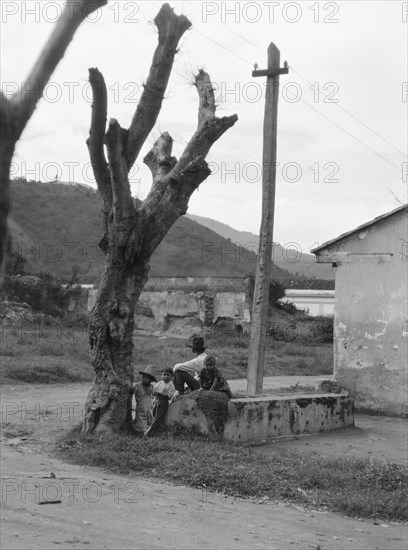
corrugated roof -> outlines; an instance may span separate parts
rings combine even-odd
[[[379,216],[370,221],[363,224],[354,229],[344,233],[337,237],[331,240],[327,241],[318,247],[314,248],[310,252],[315,254],[333,244],[349,237],[355,233],[367,228],[377,223],[386,219],[402,212],[405,210],[408,212],[408,203],[389,212]]]

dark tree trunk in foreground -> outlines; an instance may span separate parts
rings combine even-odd
[[[16,144],[35,109],[38,101],[42,97],[43,91],[53,72],[62,58],[76,30],[85,18],[97,9],[105,5],[108,0],[94,0],[90,3],[85,0],[66,0],[64,9],[60,19],[57,23],[48,41],[40,54],[36,63],[22,86],[21,90],[8,99],[1,93],[0,98],[0,274],[4,273],[5,255],[7,236],[7,220],[10,208],[10,167]]]
[[[172,68],[179,40],[192,23],[184,16],[177,16],[169,5],[165,3],[154,20],[158,30],[158,44],[154,54],[148,78],[141,98],[128,130],[122,129],[116,119],[110,119],[106,134],[107,106],[107,90],[102,74],[96,69],[90,69],[90,81],[93,92],[92,119],[88,147],[95,177],[102,200],[104,232],[100,245],[106,256],[105,269],[94,308],[91,314],[90,331],[91,362],[95,372],[95,380],[85,403],[84,431],[118,431],[131,427],[131,389],[133,382],[132,354],[135,305],[148,278],[149,262],[153,253],[175,221],[186,212],[190,196],[210,173],[205,157],[216,140],[237,121],[237,115],[217,119],[212,85],[207,73],[200,71],[194,80],[199,99],[198,126],[179,160],[172,156],[172,139],[167,132],[162,134],[144,159],[152,174],[152,188],[144,201],[136,205],[131,196],[128,174],[158,117]]]

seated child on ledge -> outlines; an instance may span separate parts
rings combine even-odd
[[[224,392],[230,399],[232,396],[231,390],[227,382],[221,372],[216,366],[216,357],[210,355],[205,358],[203,367],[200,372],[199,376],[200,386],[202,390],[209,391],[215,391]]]

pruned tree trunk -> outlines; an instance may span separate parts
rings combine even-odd
[[[67,47],[72,39],[75,32],[84,19],[94,11],[106,4],[108,0],[94,0],[90,3],[85,0],[66,0],[63,12],[53,31],[21,89],[8,100],[1,92],[0,101],[0,228],[0,280],[4,271],[5,255],[7,236],[7,220],[10,208],[10,168],[15,146],[20,137],[38,102],[49,79],[65,53]]]
[[[88,431],[109,429],[117,431],[129,424],[131,411],[131,395],[130,391],[133,383],[133,367],[132,363],[134,318],[135,305],[142,289],[147,279],[148,265],[141,265],[137,272],[132,273],[126,265],[118,266],[111,265],[106,267],[99,291],[97,302],[93,311],[89,331],[91,354],[91,360],[95,373],[95,380],[87,399],[84,429]]]
[[[133,382],[133,334],[135,305],[148,278],[149,262],[153,253],[171,227],[180,216],[186,213],[190,196],[210,173],[205,158],[214,142],[237,121],[237,115],[217,119],[213,89],[208,74],[200,70],[194,82],[199,96],[198,127],[179,160],[172,156],[172,137],[166,132],[162,134],[144,159],[152,174],[152,188],[144,201],[136,203],[131,196],[128,174],[134,163],[159,114],[180,38],[192,24],[184,15],[177,16],[168,4],[164,4],[155,19],[158,32],[158,44],[154,54],[148,78],[141,98],[128,130],[123,130],[115,119],[111,119],[105,134],[107,115],[107,93],[104,78],[97,68],[89,70],[93,99],[90,136],[87,142],[95,178],[101,195],[104,232],[100,245],[106,256],[105,269],[91,318],[89,331],[92,366],[95,372],[95,380],[85,403],[84,431],[119,431],[131,428],[131,390]]]

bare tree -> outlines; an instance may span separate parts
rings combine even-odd
[[[55,69],[62,58],[77,29],[87,16],[107,3],[107,0],[94,0],[90,3],[85,0],[66,0],[64,10],[49,39],[39,56],[38,59],[20,90],[8,99],[1,92],[0,103],[0,268],[3,273],[7,236],[7,220],[10,208],[10,169],[15,147],[26,125],[33,113],[46,85]]]
[[[92,365],[95,372],[95,380],[87,398],[85,408],[84,431],[117,431],[131,427],[131,390],[133,382],[132,355],[135,305],[148,278],[150,257],[176,220],[186,213],[190,196],[211,172],[204,158],[216,140],[238,120],[236,115],[217,118],[213,90],[209,75],[201,69],[194,79],[199,98],[198,126],[178,161],[172,154],[173,140],[167,132],[162,133],[143,160],[152,173],[152,187],[145,201],[137,203],[132,199],[128,175],[158,117],[172,68],[179,40],[192,23],[183,15],[177,16],[168,4],[164,3],[154,21],[158,31],[158,42],[143,93],[128,130],[121,128],[116,119],[110,119],[106,133],[107,113],[107,91],[103,75],[95,68],[89,70],[89,78],[93,93],[92,115],[90,136],[87,142],[95,178],[101,195],[104,233],[100,245],[106,256],[105,269],[91,317],[89,333]]]

